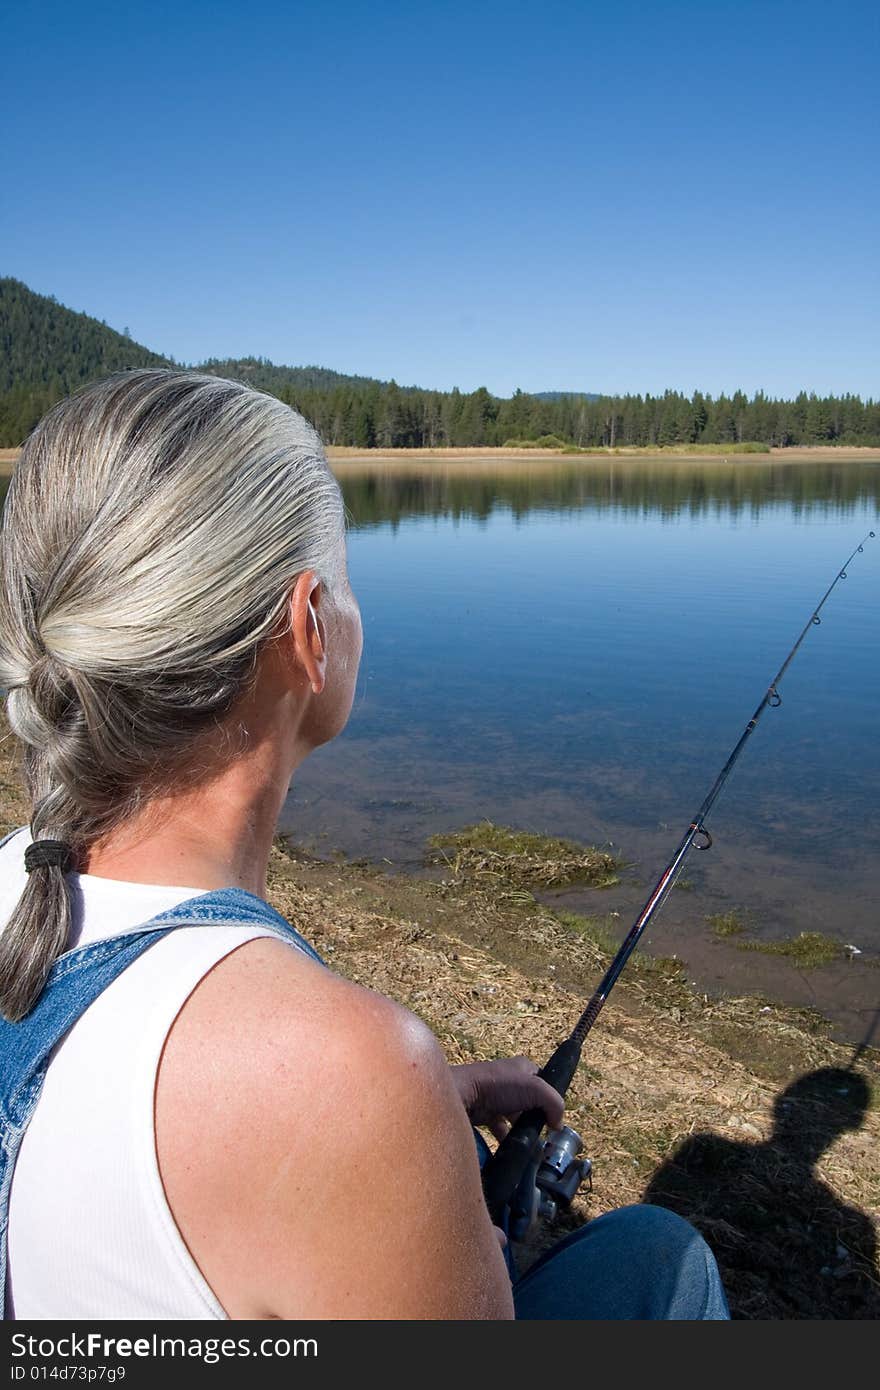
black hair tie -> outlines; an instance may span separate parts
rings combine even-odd
[[[26,848],[24,858],[25,871],[29,874],[39,867],[59,867],[64,874],[74,868],[75,858],[71,845],[59,840],[43,839],[32,843]]]

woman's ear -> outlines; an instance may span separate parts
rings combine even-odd
[[[299,576],[291,596],[291,631],[296,659],[315,694],[320,694],[324,688],[326,669],[326,625],[321,615],[323,586],[314,571],[308,570]]]

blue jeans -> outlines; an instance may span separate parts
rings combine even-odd
[[[512,1257],[507,1253],[517,1320],[729,1320],[730,1314],[714,1255],[694,1227],[677,1215],[661,1207],[640,1205],[621,1208],[592,1220],[563,1239],[539,1258],[522,1277],[517,1277]],[[482,1137],[474,1130],[481,1167],[491,1152]]]
[[[715,1258],[696,1229],[679,1216],[661,1207],[642,1205],[621,1208],[590,1221],[543,1255],[513,1286],[516,1319],[557,1320],[727,1320],[730,1316]]]

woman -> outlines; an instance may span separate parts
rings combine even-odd
[[[295,411],[239,383],[163,368],[123,373],[88,387],[50,411],[25,444],[4,510],[0,669],[12,730],[22,742],[33,817],[0,847],[0,997],[8,1158],[0,1210],[9,1202],[7,1311],[18,1318],[507,1318],[517,1316],[725,1316],[712,1256],[688,1225],[654,1208],[602,1218],[512,1289],[502,1245],[483,1204],[471,1123],[502,1126],[502,1117],[536,1104],[558,1125],[563,1102],[524,1059],[450,1069],[429,1030],[403,1007],[334,975],[264,901],[270,844],[292,774],[308,753],[343,729],[351,708],[362,643],[360,615],[346,575],[343,503],[315,433]],[[645,1267],[644,1289],[633,1301],[634,1259]]]

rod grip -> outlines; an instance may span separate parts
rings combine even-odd
[[[536,1108],[522,1114],[484,1167],[482,1173],[484,1195],[491,1216],[495,1225],[502,1225],[504,1209],[509,1203],[533,1157],[546,1120],[543,1110]],[[538,1075],[556,1089],[564,1097],[578,1064],[582,1045],[569,1037],[556,1050]]]

